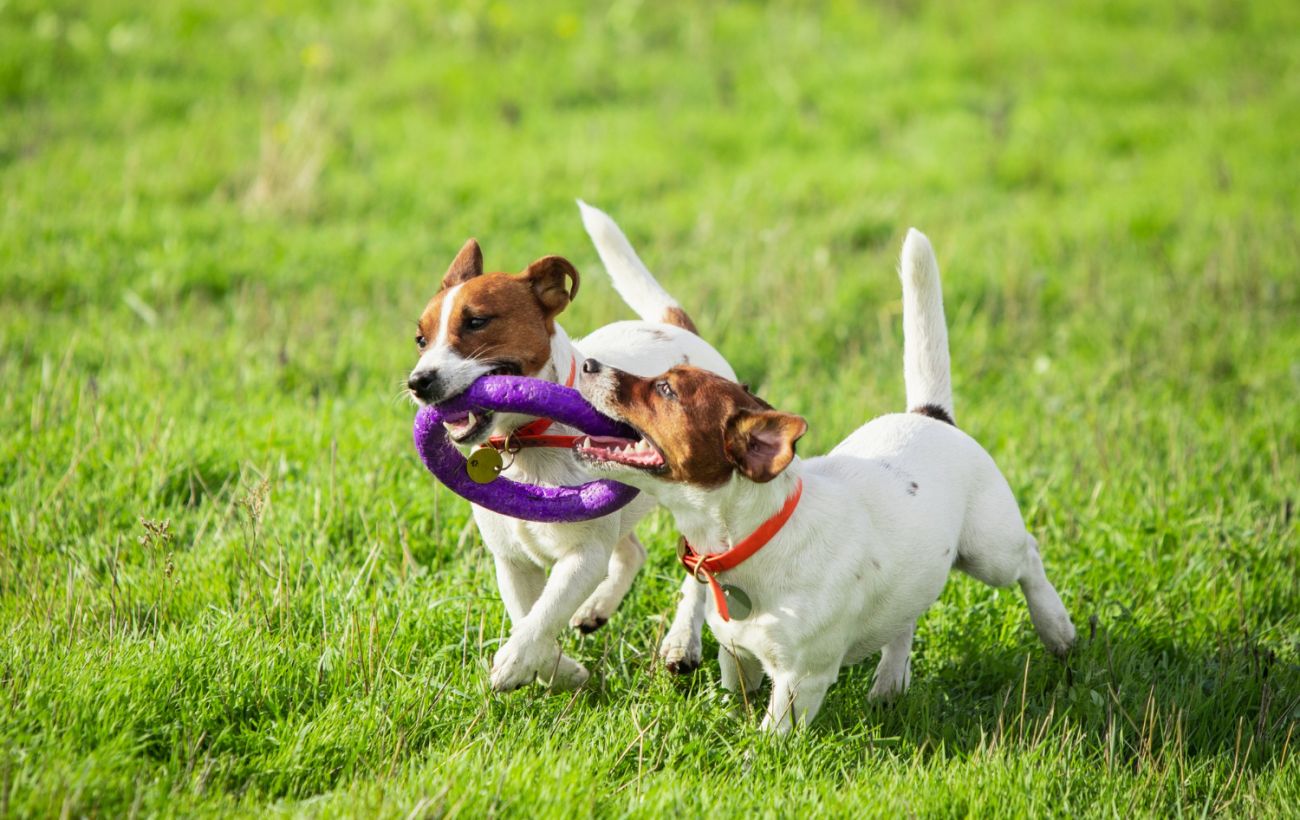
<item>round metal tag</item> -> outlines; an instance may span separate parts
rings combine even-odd
[[[466,472],[473,481],[479,484],[487,484],[496,479],[502,470],[503,460],[501,455],[496,449],[489,447],[483,447],[472,452],[466,461],[465,466]]]
[[[727,607],[730,618],[734,620],[742,620],[748,617],[753,611],[752,601],[744,591],[738,587],[731,585],[722,585],[722,590],[727,600]]]

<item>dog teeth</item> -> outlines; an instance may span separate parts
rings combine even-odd
[[[471,429],[477,425],[478,419],[473,412],[469,412],[467,419],[466,426]]]

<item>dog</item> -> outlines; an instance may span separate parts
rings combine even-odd
[[[571,340],[555,319],[577,295],[580,275],[571,263],[558,255],[537,259],[519,274],[485,273],[481,248],[473,238],[464,243],[419,319],[418,360],[406,382],[416,404],[436,404],[457,396],[483,375],[522,375],[571,385],[587,357],[595,356],[631,372],[649,375],[684,361],[734,381],[735,374],[722,355],[696,334],[693,322],[676,301],[655,281],[610,216],[579,201],[583,222],[619,293],[642,320],[610,323],[580,340]],[[489,680],[496,691],[513,690],[538,679],[558,690],[580,687],[590,675],[583,665],[561,653],[557,641],[567,623],[587,634],[605,624],[626,594],[646,556],[633,528],[657,503],[645,492],[619,511],[586,522],[542,523],[512,518],[472,505],[472,515],[494,560],[498,586],[512,625],[510,637],[494,656]],[[525,446],[501,474],[527,484],[553,486],[581,484],[594,478],[570,449]],[[520,428],[543,433],[549,424],[521,414],[469,414],[443,422],[452,441],[461,448],[526,439]],[[660,651],[672,670],[686,672],[700,664],[703,599],[691,583]],[[550,432],[577,432],[556,424]]]
[[[767,675],[772,689],[761,727],[781,734],[812,720],[841,667],[882,651],[870,699],[891,698],[904,692],[910,683],[910,653],[916,621],[938,597],[953,566],[996,588],[1019,582],[1038,636],[1052,653],[1065,655],[1074,641],[1075,629],[1055,589],[1046,577],[1036,541],[1026,529],[1011,490],[988,452],[955,425],[947,337],[937,263],[928,239],[913,229],[905,240],[900,269],[904,298],[904,369],[909,412],[886,415],[866,423],[824,457],[799,460],[794,447],[808,427],[803,417],[778,411],[737,384],[691,366],[676,366],[657,376],[642,377],[588,358],[579,389],[597,409],[632,426],[642,437],[632,442],[590,436],[576,445],[592,471],[653,493],[672,513],[683,537],[682,562],[714,590],[707,618],[718,640],[721,682],[729,691],[754,692]]]

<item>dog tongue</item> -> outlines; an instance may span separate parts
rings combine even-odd
[[[453,434],[470,430],[477,423],[477,419],[473,413],[467,412],[463,414],[459,414],[454,418],[442,420],[443,426]]]

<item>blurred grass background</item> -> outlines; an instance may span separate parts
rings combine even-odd
[[[844,3],[181,3],[0,1],[0,815],[243,813],[437,815],[663,814],[1289,814],[1300,801],[1294,733],[1300,717],[1300,576],[1295,508],[1300,462],[1299,230],[1300,6],[1290,2]],[[1019,597],[957,578],[920,626],[912,693],[893,709],[865,705],[871,668],[847,670],[813,732],[772,744],[717,695],[712,661],[689,682],[669,679],[652,654],[676,591],[671,523],[660,513],[641,527],[652,560],[618,617],[570,648],[599,674],[581,696],[489,695],[483,669],[507,629],[491,570],[464,503],[434,484],[415,459],[400,384],[414,359],[413,322],[460,243],[478,236],[491,269],[517,270],[548,252],[568,255],[584,274],[582,293],[562,322],[573,335],[630,315],[608,285],[577,218],[575,196],[606,209],[739,373],[775,405],[810,417],[804,453],[823,452],[865,419],[903,406],[896,253],[910,224],[930,234],[943,266],[959,419],[1001,462],[1084,639],[1067,669],[1038,647]]]

